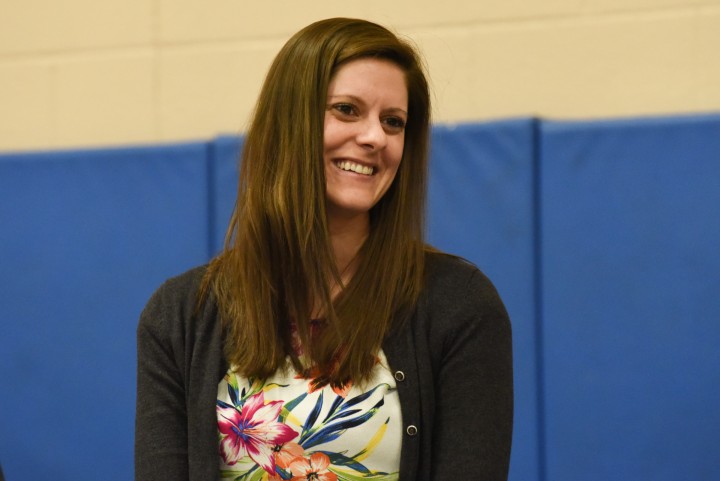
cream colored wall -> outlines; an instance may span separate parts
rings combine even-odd
[[[425,53],[434,87],[436,122],[451,122],[531,115],[567,118],[607,117],[667,113],[720,111],[720,0],[410,0],[353,2],[338,0],[270,0],[249,2],[233,0],[0,0],[0,147],[1,151],[202,139],[243,129],[271,58],[291,34],[311,21],[332,16],[355,16],[375,20],[413,38]]]

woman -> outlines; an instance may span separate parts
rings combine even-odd
[[[512,381],[510,327],[506,311],[488,279],[468,262],[435,251],[422,242],[430,107],[427,83],[416,51],[385,28],[366,21],[338,18],[313,23],[291,38],[277,56],[266,78],[244,146],[238,196],[224,251],[206,267],[196,269],[165,283],[154,295],[142,315],[138,329],[138,387],[136,433],[136,480],[208,479],[277,480],[395,479],[408,480],[507,479],[512,425]]]

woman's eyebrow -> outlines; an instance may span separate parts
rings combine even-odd
[[[393,107],[395,108],[390,108],[385,111],[389,111],[388,112],[400,113],[404,114],[406,116],[408,115],[406,110],[399,108]]]
[[[356,103],[359,103],[364,104],[365,102],[360,98],[354,95],[350,94],[346,94],[338,93],[340,94],[328,95],[328,99],[334,98],[332,99],[340,97],[348,99]]]

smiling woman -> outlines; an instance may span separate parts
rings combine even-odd
[[[236,206],[222,253],[210,263],[168,281],[150,299],[138,326],[138,389],[136,425],[136,480],[200,480],[211,479],[272,480],[503,480],[507,478],[512,426],[512,380],[510,323],[493,285],[478,269],[461,259],[437,251],[423,242],[430,103],[428,85],[416,50],[384,27],[362,20],[338,18],[316,22],[291,37],[270,67],[244,146]]]

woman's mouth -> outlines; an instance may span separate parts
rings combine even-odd
[[[375,168],[369,166],[365,166],[361,164],[352,161],[344,160],[339,161],[335,161],[335,165],[342,170],[349,171],[363,175],[370,176],[375,173]]]

